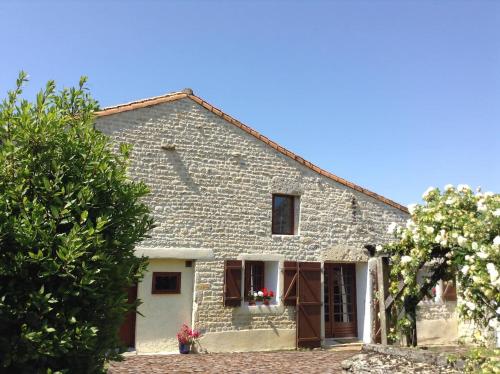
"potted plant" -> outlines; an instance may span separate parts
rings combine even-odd
[[[261,292],[262,292],[263,302],[264,300],[264,305],[269,305],[270,301],[274,296],[274,292],[271,290],[266,289],[268,288],[263,288]]]
[[[263,291],[257,291],[259,292],[255,292],[254,295],[256,301],[260,302],[264,300],[263,295]]]
[[[251,305],[255,305],[256,293],[255,293],[251,291],[248,294],[248,304]]]
[[[188,354],[193,344],[201,335],[199,331],[191,329],[187,324],[183,324],[181,328],[177,334],[177,337],[179,345],[179,352],[182,354]]]

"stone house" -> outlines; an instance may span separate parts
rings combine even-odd
[[[353,338],[370,342],[372,329],[370,311],[371,287],[367,287],[368,253],[364,245],[382,243],[390,239],[385,229],[392,222],[402,223],[409,217],[405,207],[325,171],[284,148],[193,94],[190,89],[174,93],[107,108],[98,113],[96,127],[117,141],[133,144],[130,175],[143,181],[152,189],[147,201],[151,208],[157,225],[149,238],[136,248],[137,255],[148,255],[150,264],[143,281],[130,291],[130,298],[139,297],[143,303],[139,309],[142,315],[130,316],[122,331],[123,340],[139,352],[165,352],[177,350],[176,333],[183,322],[202,330],[201,346],[209,351],[233,351],[290,349],[299,346],[318,346],[329,339]],[[248,294],[264,287],[275,292],[269,304],[249,305]]]

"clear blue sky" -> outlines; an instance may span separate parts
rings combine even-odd
[[[303,157],[340,176],[404,204],[420,201],[421,194],[430,185],[465,183],[500,193],[500,1],[340,1],[336,2],[218,1],[155,1],[131,2],[123,1],[14,1],[0,2],[0,33],[2,37],[0,65],[0,96],[12,87],[18,71],[24,68],[32,78],[26,94],[31,95],[50,78],[65,86],[76,84],[80,75],[88,75],[93,95],[105,106],[157,95],[190,87],[201,97]]]

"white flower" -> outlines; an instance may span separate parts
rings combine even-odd
[[[435,219],[437,222],[441,222],[444,218],[444,216],[439,212],[435,215]]]
[[[413,215],[413,214],[416,210],[417,206],[417,204],[409,204],[407,207],[410,214]]]
[[[489,255],[487,255],[489,254],[482,251],[481,251],[477,253],[478,257],[482,259],[484,259],[488,258]]]
[[[476,305],[472,302],[468,301],[464,304],[466,304],[467,308],[473,311],[476,309]]]
[[[494,264],[492,263],[487,263],[486,267],[488,272],[490,276],[491,283],[495,283],[497,281],[499,274]]]
[[[493,245],[496,246],[500,246],[500,236],[496,236],[493,241]]]
[[[451,184],[448,184],[444,186],[444,190],[447,191],[451,190],[455,187]]]
[[[448,198],[445,202],[446,205],[453,205],[456,201],[456,199],[454,198],[450,198],[452,197]]]
[[[411,262],[412,260],[413,259],[409,256],[402,256],[401,259],[401,263],[405,264]]]
[[[465,237],[461,236],[460,235],[457,239],[458,245],[462,247],[466,246],[467,240]]]
[[[425,200],[429,195],[429,194],[435,190],[435,187],[431,187],[433,186],[429,187],[428,187],[426,191],[423,193],[422,198]]]
[[[476,242],[472,242],[472,249],[476,251],[478,248],[478,243]]]
[[[383,247],[380,245],[376,245],[376,251],[378,251],[379,252],[383,250]]]
[[[434,232],[434,228],[430,226],[425,226],[425,232],[428,234],[432,234]]]
[[[415,231],[417,227],[414,222],[410,219],[409,218],[406,222],[406,228],[411,231],[413,232]]]
[[[495,217],[499,217],[500,215],[500,209],[496,209],[493,213],[493,214]]]
[[[258,297],[258,292],[254,292],[254,297]]]
[[[498,319],[497,318],[493,318],[489,320],[488,324],[492,329],[496,330],[498,325],[499,325]]]
[[[258,291],[258,296],[262,297],[264,295],[263,292],[264,291]]]
[[[391,223],[390,224],[387,229],[387,233],[392,234],[394,234],[398,225],[396,224],[398,223],[393,222]]]
[[[469,265],[466,265],[462,267],[461,272],[464,274],[462,275],[467,275],[468,272],[470,268]]]
[[[484,200],[479,200],[477,203],[477,207],[478,211],[485,212],[487,210],[487,206],[484,204]]]
[[[457,190],[461,192],[465,192],[471,190],[471,188],[466,184],[461,184],[457,185]]]
[[[494,193],[490,191],[486,192],[484,194],[485,197],[489,197],[494,196]]]

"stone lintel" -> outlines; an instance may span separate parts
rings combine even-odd
[[[152,259],[181,259],[204,260],[214,259],[213,251],[211,249],[199,248],[185,248],[177,247],[173,248],[163,247],[135,247],[135,254],[137,257],[142,256],[146,256]]]

